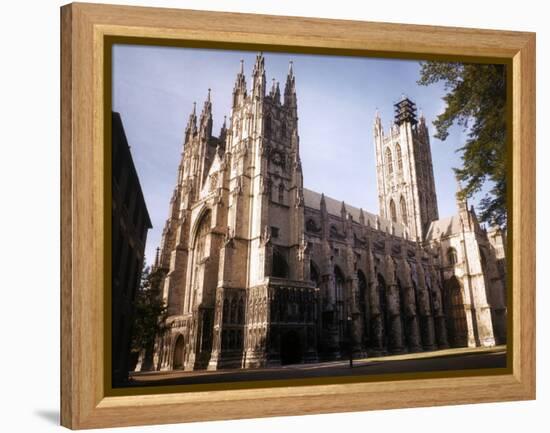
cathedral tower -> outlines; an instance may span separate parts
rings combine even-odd
[[[312,313],[298,325],[289,326],[288,321],[296,323],[296,316],[289,317],[287,311],[274,311],[290,297],[296,305],[303,304],[298,310],[303,315],[305,304],[314,305],[315,289],[309,281],[309,263],[303,236],[304,218],[303,185],[297,126],[297,102],[293,66],[290,62],[283,94],[277,81],[267,84],[263,54],[258,54],[253,68],[251,85],[248,89],[242,60],[234,85],[231,113],[217,137],[212,135],[212,106],[210,90],[199,118],[194,107],[186,128],[182,158],[157,261],[155,268],[164,272],[164,298],[168,307],[168,319],[171,329],[166,340],[159,343],[157,363],[163,368],[183,368],[187,369],[253,366],[280,361],[281,346],[297,346],[286,341],[298,339],[304,358],[315,351],[315,331]]]
[[[394,122],[389,132],[385,135],[380,117],[376,114],[374,125],[374,130],[379,206],[381,215],[389,220],[402,224],[407,228],[410,238],[417,240],[424,240],[430,222],[438,219],[438,211],[428,130],[423,116],[417,119],[415,103],[403,96],[400,101],[394,104],[395,112]]]

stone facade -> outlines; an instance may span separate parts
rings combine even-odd
[[[374,127],[380,208],[380,217],[304,188],[299,146],[296,86],[291,62],[283,93],[276,82],[266,89],[264,58],[259,53],[253,69],[251,89],[247,87],[242,63],[234,85],[231,114],[217,137],[212,135],[212,102],[209,94],[198,119],[194,108],[188,120],[176,184],[155,267],[165,273],[164,297],[168,307],[167,331],[158,338],[155,354],[156,369],[214,369],[230,367],[254,367],[340,358],[351,349],[355,356],[421,351],[456,346],[493,345],[506,339],[505,265],[504,236],[498,229],[487,233],[464,203],[458,203],[458,214],[449,219],[438,219],[429,137],[423,116],[417,121],[413,102],[405,99],[396,104],[396,119],[387,136],[377,115]]]

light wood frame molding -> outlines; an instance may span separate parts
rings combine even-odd
[[[531,33],[304,18],[76,3],[61,7],[61,385],[61,424],[72,429],[338,412],[424,406],[535,399],[535,34]],[[509,205],[513,215],[509,233],[513,255],[509,260],[512,270],[511,338],[511,374],[383,381],[340,384],[191,392],[151,395],[105,396],[103,355],[104,339],[104,202],[103,43],[107,35],[218,42],[266,44],[314,50],[339,49],[380,52],[399,57],[431,55],[496,58],[509,61],[512,66],[512,180],[513,202]]]

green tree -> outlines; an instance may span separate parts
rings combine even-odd
[[[155,339],[164,329],[164,319],[166,315],[166,309],[162,297],[162,283],[164,275],[160,270],[152,270],[144,264],[139,288],[135,299],[134,322],[132,338],[132,352],[140,352],[144,351],[144,359],[142,369],[146,370],[151,368]]]
[[[433,123],[436,129],[435,137],[443,141],[448,137],[450,127],[454,124],[460,125],[467,134],[467,140],[459,150],[463,166],[454,169],[457,179],[461,182],[462,190],[459,194],[460,199],[468,198],[479,192],[488,180],[491,188],[479,203],[480,221],[506,228],[507,218],[506,205],[507,129],[506,120],[507,116],[506,103],[506,69],[505,65],[484,64],[450,63],[430,61],[421,63],[419,85],[428,85],[443,81],[446,94],[443,99],[446,103],[446,109]]]

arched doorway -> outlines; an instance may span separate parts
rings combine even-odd
[[[453,275],[452,277],[444,282],[443,301],[449,339],[451,343],[451,345],[456,347],[467,346],[468,340],[468,333],[465,309],[461,286],[459,280]]]
[[[302,346],[300,336],[298,332],[294,330],[289,330],[282,335],[281,342],[280,357],[281,361],[281,365],[284,365],[300,363],[302,362]]]
[[[173,362],[173,368],[176,369],[182,369],[184,366],[184,353],[185,349],[184,340],[183,336],[180,334],[177,339],[174,347]]]

